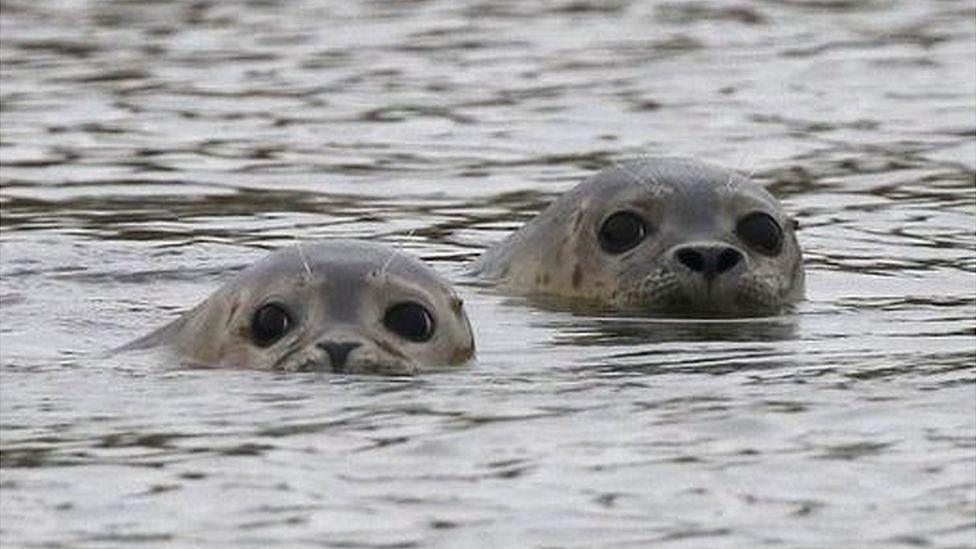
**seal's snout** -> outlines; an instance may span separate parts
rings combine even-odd
[[[345,367],[347,361],[350,353],[355,349],[361,346],[362,342],[348,341],[321,341],[315,345],[325,351],[329,356],[333,370],[337,372],[342,372]]]
[[[677,248],[673,251],[672,256],[676,262],[694,273],[698,273],[707,280],[713,279],[732,270],[744,260],[743,254],[738,250],[730,246],[718,244],[700,244],[696,245],[684,245]]]

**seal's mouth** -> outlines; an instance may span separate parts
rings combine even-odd
[[[645,276],[637,287],[630,291],[622,293],[622,305],[669,316],[719,318],[769,316],[781,312],[784,304],[774,285],[756,276],[743,276],[728,280],[718,279],[705,280],[682,276],[668,269],[661,268]]]
[[[401,359],[379,360],[374,357],[365,357],[353,356],[340,365],[333,364],[330,355],[316,345],[311,345],[295,349],[289,352],[276,363],[273,369],[278,371],[289,372],[346,374],[363,374],[399,376],[411,376],[419,373],[419,367],[414,363]]]

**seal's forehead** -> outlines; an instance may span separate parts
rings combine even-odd
[[[602,183],[632,186],[639,185],[652,195],[671,194],[677,193],[704,198],[718,194],[733,194],[743,185],[748,183],[747,179],[738,173],[692,159],[680,158],[640,158],[617,163],[596,175],[593,179]]]
[[[375,272],[392,274],[424,284],[429,284],[438,280],[437,275],[419,260],[390,248],[365,242],[337,240],[327,242],[295,245],[274,252],[250,268],[241,273],[242,277],[266,281],[302,279],[307,281],[368,275]]]
[[[403,277],[420,281],[436,280],[440,279],[433,270],[416,258],[389,247],[364,242],[339,240],[332,242],[297,246],[295,250],[302,260],[307,262],[313,271],[321,271],[327,273],[331,268],[358,273],[371,273],[375,272],[396,274]]]

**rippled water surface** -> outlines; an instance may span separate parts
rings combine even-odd
[[[4,0],[0,13],[0,538],[4,547],[947,547],[974,547],[976,540],[976,5],[973,0],[434,1],[287,2]],[[546,309],[464,280],[464,265],[593,171],[633,154],[686,154],[751,173],[798,217],[807,260],[808,298],[792,316],[749,321],[701,322],[602,316]],[[403,378],[185,370],[148,358],[103,353],[175,317],[269,248],[333,237],[375,238],[422,257],[459,285],[479,340],[479,361],[455,372]]]

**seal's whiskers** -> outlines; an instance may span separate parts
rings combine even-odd
[[[304,252],[302,247],[302,243],[298,242],[296,246],[296,250],[299,256],[301,262],[304,268],[305,280],[306,283],[310,282],[313,275],[313,273],[307,258]]]

